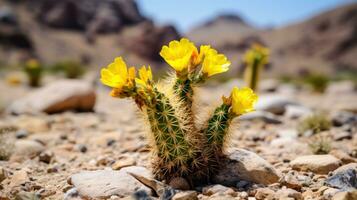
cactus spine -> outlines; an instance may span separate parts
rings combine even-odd
[[[154,167],[156,176],[161,179],[166,179],[174,176],[184,176],[188,174],[189,170],[189,162],[192,161],[195,155],[194,147],[187,134],[182,127],[182,124],[176,115],[177,113],[170,103],[168,98],[156,90],[153,105],[147,107],[146,111],[153,135],[155,143],[155,151],[157,154],[157,159]]]
[[[208,123],[207,129],[205,130],[205,134],[207,138],[208,145],[211,150],[214,154],[215,157],[224,155],[223,154],[223,150],[226,140],[229,129],[229,127],[233,117],[229,112],[230,106],[225,104],[222,104],[222,105],[216,108],[212,116],[209,118]]]

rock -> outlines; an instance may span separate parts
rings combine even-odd
[[[331,155],[309,155],[307,156],[302,156],[297,158],[290,162],[290,166],[291,165],[293,169],[301,171],[309,171],[320,174],[326,174],[338,168],[341,162],[338,159]]]
[[[252,152],[242,149],[229,149],[228,159],[223,162],[219,172],[213,179],[216,183],[226,185],[230,185],[235,186],[236,183],[241,180],[245,180],[256,183],[265,184],[270,184],[278,182],[279,178],[280,178],[278,173],[272,165],[262,158],[256,154]]]
[[[302,194],[299,192],[298,192],[295,190],[287,188],[288,189],[281,189],[277,191],[275,195],[276,199],[286,199],[291,198],[295,200],[301,200],[302,198]]]
[[[26,138],[29,134],[27,130],[21,129],[17,131],[16,132],[15,134],[17,139],[21,139]]]
[[[23,184],[28,181],[29,181],[29,178],[28,173],[25,169],[21,169],[21,170],[15,172],[11,177],[9,187],[10,188],[16,187],[21,185],[22,184]]]
[[[353,81],[339,81],[341,82],[336,82],[330,83],[327,89],[326,90],[326,94],[329,95],[349,94],[354,93],[356,88],[355,87],[355,83],[354,85]]]
[[[92,111],[94,107],[96,97],[95,92],[92,86],[88,83],[83,81],[77,80],[64,80],[60,81],[57,81],[37,90],[22,98],[12,103],[9,108],[8,111],[13,114],[19,114],[44,112],[49,114],[61,112],[69,110],[86,111]]]
[[[275,115],[268,112],[260,111],[253,111],[255,112],[248,113],[243,115],[238,118],[241,120],[245,120],[249,121],[258,120],[262,121],[266,123],[273,124],[278,124],[282,123],[280,119],[278,119]]]
[[[38,1],[36,6],[39,20],[44,24],[51,27],[76,30],[91,31],[102,33],[117,32],[123,25],[132,25],[144,20],[139,11],[134,0],[125,1],[127,0],[105,0],[101,1],[89,0],[67,0],[65,1]]]
[[[286,108],[285,116],[286,116],[291,119],[303,118],[304,117],[308,116],[312,114],[312,111],[309,109],[303,106],[295,105],[287,105]]]
[[[357,198],[357,190],[352,190],[354,191],[341,192],[335,194],[337,195],[333,196],[332,200],[356,200]]]
[[[136,161],[131,157],[126,157],[117,161],[112,165],[112,169],[115,170],[120,170],[122,168],[132,166],[136,164]]]
[[[183,191],[185,192],[180,192],[174,195],[172,199],[173,200],[198,200],[198,196],[197,198],[198,195],[196,191]]]
[[[347,170],[351,169],[355,169],[357,172],[357,163],[351,163],[344,165],[340,167],[333,171],[333,174],[341,173],[345,173]]]
[[[275,92],[279,86],[280,84],[280,82],[278,80],[274,79],[266,79],[261,81],[259,90],[263,92]]]
[[[45,147],[40,143],[36,141],[30,140],[19,140],[15,142],[15,148],[14,155],[12,156],[19,157],[28,157],[32,158],[35,157],[45,150]]]
[[[339,193],[339,190],[334,188],[329,188],[323,191],[323,197],[326,199],[331,199],[338,191]]]
[[[84,171],[77,174],[72,175],[71,181],[77,190],[80,195],[87,198],[108,198],[113,195],[117,195],[122,197],[130,195],[134,192],[139,190],[143,190],[151,195],[151,190],[147,187],[143,185],[130,175],[127,173],[129,172],[142,175],[143,176],[152,177],[150,171],[143,167],[132,166],[124,168],[118,171],[106,170],[88,171]]]
[[[350,190],[357,189],[357,170],[353,169],[348,169],[348,170],[337,172],[339,173],[335,173],[330,177],[329,177],[325,180],[325,184],[331,187],[332,187],[343,190]]]
[[[29,116],[21,116],[17,121],[16,119],[16,123],[19,128],[29,132],[30,133],[41,133],[49,131],[49,124],[47,120],[39,117]]]
[[[180,177],[176,177],[171,180],[170,180],[169,184],[173,189],[184,190],[189,190],[190,188],[190,186],[186,179]]]
[[[263,96],[260,96],[258,101],[255,107],[257,111],[258,110],[265,111],[275,114],[282,114],[286,111],[286,107],[289,105],[298,105],[297,103],[283,96],[271,95],[267,95]]]
[[[210,196],[214,194],[230,194],[235,193],[234,190],[228,187],[226,187],[222,185],[217,184],[217,185],[208,186],[203,188],[202,191],[203,194],[206,195]]]
[[[272,190],[268,188],[258,188],[255,195],[255,198],[258,200],[273,199],[275,194],[276,193]]]
[[[71,188],[73,189],[69,189],[64,195],[63,200],[80,200],[83,199],[79,197],[79,194],[76,188]]]
[[[141,57],[159,61],[161,59],[162,59],[158,53],[161,49],[163,45],[168,45],[169,42],[173,40],[178,40],[180,37],[175,27],[171,26],[156,27],[152,21],[146,21],[138,25],[128,28],[127,28],[122,32],[120,40],[124,47],[125,47],[132,52]]]
[[[4,169],[2,169],[4,168],[0,166],[0,183],[4,180],[6,179],[6,174]]]
[[[44,151],[46,152],[42,152],[39,156],[39,160],[45,163],[49,164],[54,156],[54,153],[50,151]]]
[[[297,143],[297,140],[296,139],[290,138],[286,137],[288,138],[277,138],[272,140],[270,144],[272,147],[279,148],[283,148],[288,146],[292,144],[293,143]]]
[[[334,156],[340,160],[341,160],[343,164],[347,164],[349,163],[356,162],[356,159],[353,158],[343,151],[342,150],[334,149],[329,152],[329,154]]]
[[[277,130],[277,132],[280,138],[296,138],[298,137],[298,133],[296,129],[281,129]]]
[[[342,126],[346,124],[353,124],[357,123],[357,115],[351,112],[344,111],[340,111],[332,115],[332,122],[334,126]]]
[[[333,139],[336,141],[348,140],[352,139],[352,133],[347,131],[340,131],[338,132],[333,135]]]
[[[302,184],[294,175],[290,174],[286,174],[280,181],[281,184],[287,186],[289,188],[299,190],[302,188]]]

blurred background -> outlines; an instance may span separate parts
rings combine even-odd
[[[101,173],[97,176],[74,183],[70,177],[82,170],[120,169],[130,166],[140,166],[151,167],[150,146],[145,138],[148,132],[140,119],[138,109],[130,99],[112,98],[109,94],[110,90],[100,83],[100,69],[113,61],[115,57],[122,56],[129,65],[139,67],[150,64],[156,80],[162,78],[171,69],[159,55],[162,46],[186,36],[197,45],[208,44],[227,56],[232,63],[230,71],[213,77],[204,86],[195,88],[194,110],[198,119],[208,119],[207,113],[220,104],[222,95],[229,95],[233,87],[246,85],[243,74],[247,71],[259,97],[254,112],[239,117],[239,126],[233,126],[228,146],[243,148],[259,154],[242,159],[238,155],[235,159],[246,160],[252,177],[258,177],[260,181],[275,180],[277,172],[284,174],[284,179],[266,189],[242,180],[236,183],[237,189],[216,189],[228,195],[233,191],[232,197],[223,199],[247,199],[259,193],[254,188],[263,189],[285,195],[273,199],[328,199],[339,191],[347,191],[356,186],[357,181],[353,171],[333,172],[340,164],[357,163],[357,1],[343,0],[165,0],[0,0],[0,199],[75,199],[83,188],[88,190],[88,199],[113,195],[108,199],[120,199],[117,195],[130,194],[142,185],[128,180],[127,176],[114,176]],[[267,47],[270,51],[269,62],[254,67],[243,63],[244,54],[256,43]],[[294,170],[293,160],[312,154],[328,154],[334,156],[306,158],[307,166],[315,169],[314,173]],[[243,171],[239,160],[238,166],[223,177],[234,177]],[[99,179],[111,184],[98,184]],[[262,192],[261,198],[271,199]],[[209,199],[206,193],[199,199]],[[119,189],[114,188],[118,182]],[[221,197],[211,195],[215,199]]]
[[[23,69],[29,59],[40,65],[45,74],[44,83],[48,79],[90,77],[92,81],[99,78],[99,69],[109,63],[117,56],[123,56],[130,65],[140,66],[144,64],[150,64],[157,75],[164,74],[168,68],[159,55],[160,48],[172,40],[186,37],[198,44],[209,44],[223,53],[232,61],[231,71],[215,78],[220,81],[242,77],[244,65],[242,64],[243,54],[254,43],[259,43],[270,48],[270,62],[261,76],[287,82],[296,82],[303,77],[309,77],[309,81],[321,85],[330,80],[349,79],[356,82],[357,62],[355,58],[357,54],[357,2],[349,0],[319,0],[311,2],[307,0],[290,2],[284,1],[240,1],[230,0],[209,2],[201,0],[196,1],[120,0],[0,0],[0,75],[2,80],[15,84],[32,81],[25,81]]]

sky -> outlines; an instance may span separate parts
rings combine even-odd
[[[137,0],[139,7],[144,15],[153,19],[158,25],[169,24],[174,24],[179,31],[186,32],[195,27],[220,14],[225,13],[236,14],[240,16],[249,23],[259,28],[276,27],[283,26],[292,23],[302,21],[319,13],[333,8],[357,1],[357,0]]]

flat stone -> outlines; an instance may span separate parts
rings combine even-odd
[[[224,185],[235,186],[239,180],[244,180],[256,183],[265,184],[270,184],[278,182],[280,176],[274,167],[268,162],[256,154],[252,152],[248,151],[244,149],[235,148],[229,150],[228,156],[227,160],[223,162],[219,172],[213,179],[216,183]]]
[[[43,151],[45,150],[45,147],[40,143],[36,141],[30,140],[19,140],[15,142],[15,150],[13,156],[16,157],[34,157],[38,155]]]
[[[198,200],[198,196],[197,198],[198,195],[196,191],[182,191],[184,192],[180,192],[174,195],[172,199],[173,200]]]
[[[78,80],[59,80],[34,91],[28,95],[13,102],[8,108],[8,112],[14,114],[24,114],[28,113],[30,114],[42,112],[49,113],[56,113],[71,110],[88,111],[92,111],[95,104],[96,96],[93,87],[90,83],[84,81]]]
[[[115,170],[119,170],[125,167],[127,167],[132,166],[136,164],[136,161],[131,157],[126,157],[117,161],[112,165],[112,169]]]
[[[272,189],[266,188],[258,188],[255,195],[255,198],[258,200],[273,199],[275,194],[275,193]]]
[[[287,105],[286,108],[285,116],[286,116],[291,119],[303,118],[304,117],[308,116],[312,114],[312,111],[310,109],[303,106],[297,105]]]
[[[306,156],[302,156],[297,158],[290,162],[290,166],[291,165],[293,169],[301,171],[310,171],[319,174],[326,174],[336,169],[340,166],[341,162],[335,157],[331,155],[308,155]]]
[[[284,96],[270,95],[264,95],[260,96],[258,101],[255,107],[257,111],[258,110],[265,111],[275,114],[283,114],[286,110],[286,106],[291,105],[299,105],[291,99]]]
[[[152,176],[149,170],[143,167],[133,166],[124,168],[118,171],[108,170],[86,171],[81,172],[77,174],[72,175],[71,181],[77,190],[80,196],[87,198],[108,198],[113,195],[117,195],[121,197],[128,196],[139,190],[143,190],[149,194],[151,194],[151,189],[143,185],[138,181],[126,172],[129,172],[140,175],[146,177],[150,177]]]
[[[212,196],[210,195],[217,194],[228,194],[233,192],[234,194],[234,190],[231,189],[231,188],[221,185],[218,184],[216,185],[207,186],[202,189],[202,193],[205,195]]]

